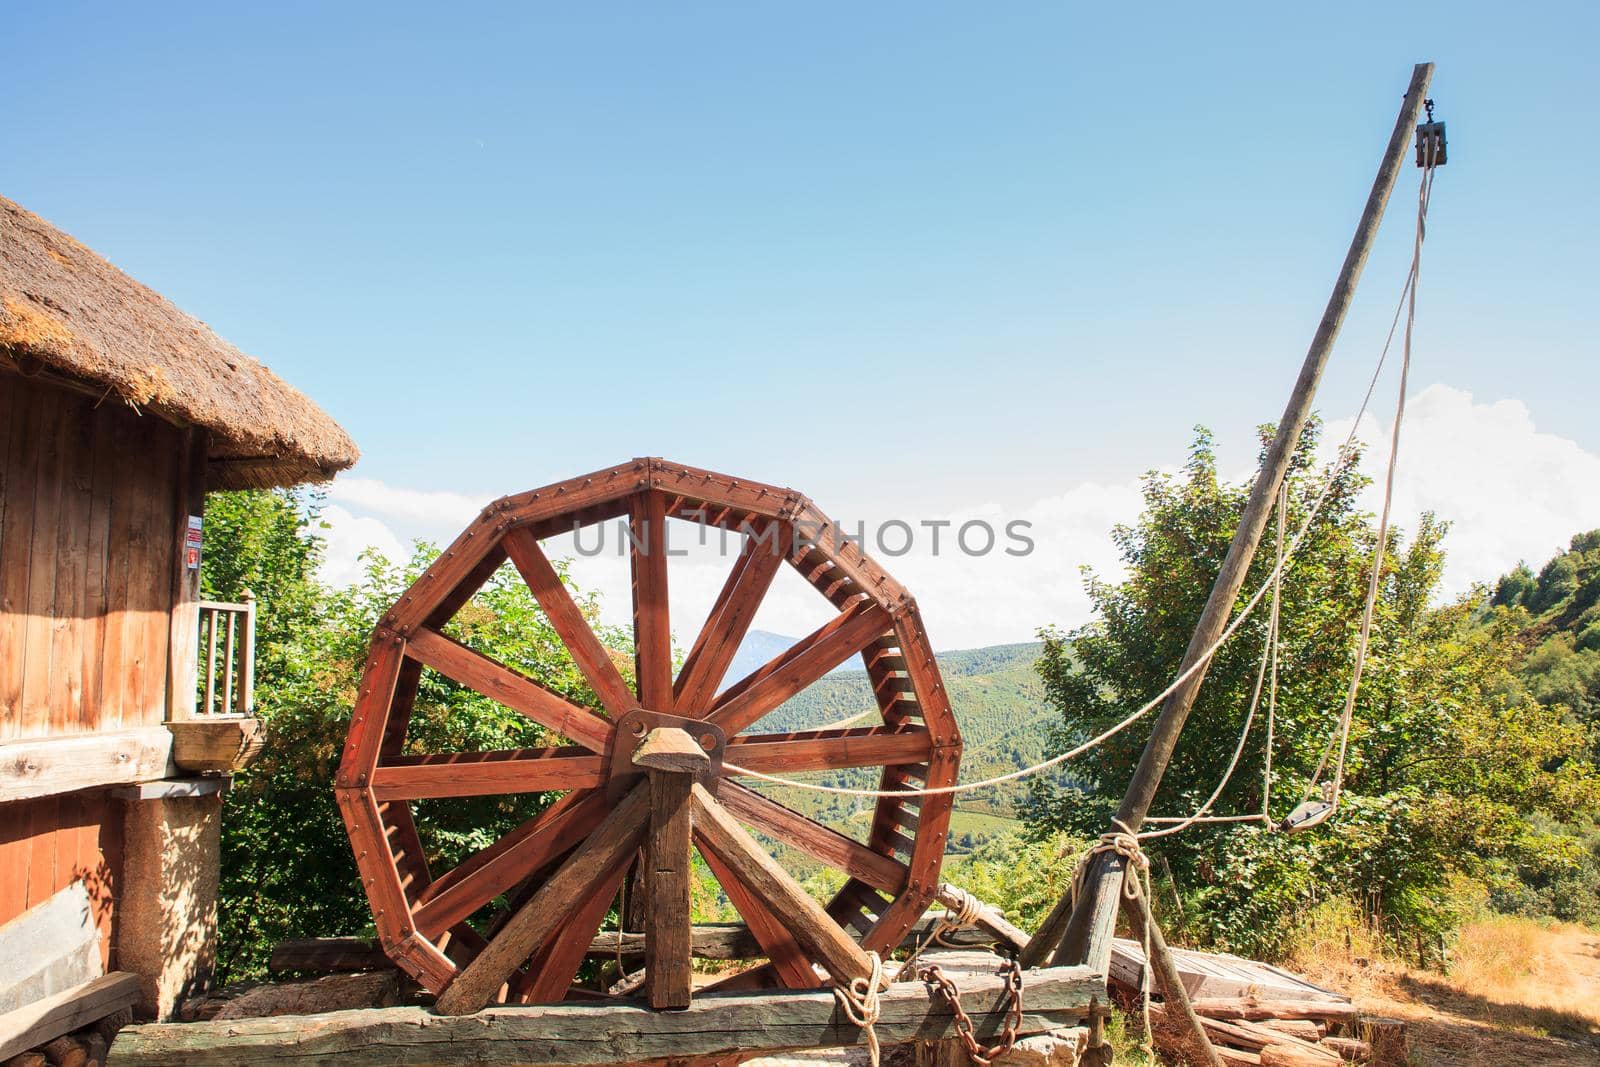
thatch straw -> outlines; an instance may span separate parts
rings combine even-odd
[[[32,213],[0,196],[0,368],[42,370],[84,386],[96,387],[145,412],[210,430],[209,484],[215,488],[271,487],[327,478],[356,462],[359,452],[347,434],[309,399],[254,360],[220,339],[205,325]]]

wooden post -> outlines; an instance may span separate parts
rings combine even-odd
[[[651,802],[650,826],[646,849],[646,884],[650,902],[645,914],[646,993],[652,1008],[679,1009],[688,1007],[691,997],[690,853],[692,825],[690,794],[696,775],[706,773],[712,764],[709,756],[686,730],[670,727],[651,730],[635,750],[632,762],[648,771]]]
[[[167,656],[167,698],[166,719],[174,721],[192,719],[196,714],[199,631],[199,570],[188,570],[185,551],[189,517],[203,514],[205,490],[204,484],[209,435],[204,429],[191,428],[184,433],[173,504],[175,516],[171,535],[174,539],[171,593],[172,598]]]
[[[1188,671],[1218,639],[1226,627],[1267,522],[1272,505],[1310,412],[1320,378],[1347,312],[1408,149],[1431,80],[1433,63],[1417,63],[1382,161],[1346,257],[1231,544],[1178,671]],[[1023,962],[1034,966],[1055,946],[1054,963],[1084,962],[1103,970],[1109,953],[1115,908],[1108,923],[1100,901],[1120,893],[1125,861],[1115,852],[1100,853],[1087,875],[1076,908],[1065,897],[1035,935]],[[1116,816],[1118,825],[1136,832],[1146,817],[1207,669],[1203,666],[1167,697]]]
[[[256,614],[256,605],[254,595],[249,589],[244,589],[241,598],[244,610],[240,613],[239,624],[241,628],[237,687],[233,711],[241,715],[248,715],[253,711],[254,665]]]

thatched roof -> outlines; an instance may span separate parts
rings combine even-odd
[[[209,485],[214,488],[262,488],[325,479],[354,463],[360,453],[346,432],[308,398],[157,293],[134,280],[71,237],[6,198],[0,196],[0,366],[47,374],[118,397],[139,410],[210,431]]]

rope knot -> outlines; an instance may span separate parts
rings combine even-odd
[[[833,992],[837,1002],[847,1018],[864,1032],[872,1067],[880,1067],[880,1045],[874,1028],[881,1015],[880,994],[890,986],[891,982],[884,972],[882,960],[877,952],[868,950],[867,954],[871,967],[869,975],[856,977],[844,985],[834,984]]]

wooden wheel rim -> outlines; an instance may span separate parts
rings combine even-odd
[[[726,761],[771,773],[881,766],[881,788],[953,785],[957,778],[962,741],[914,600],[810,501],[796,492],[652,459],[640,460],[495,501],[447,548],[381,619],[371,641],[335,789],[384,951],[426,989],[440,993],[484,944],[465,919],[516,885],[533,883],[581,844],[614,804],[615,720],[638,708],[712,723],[726,734]],[[865,949],[885,953],[900,942],[937,892],[952,797],[879,798],[865,845],[830,830],[734,780],[718,759],[714,789],[719,804],[738,821],[780,839],[848,877],[825,911]],[[439,630],[508,558],[519,570],[604,708],[604,715],[568,702],[530,679],[445,637]],[[637,694],[626,684],[539,548],[538,539],[625,515],[632,527]],[[574,745],[534,750],[405,756],[404,738],[422,667],[426,665],[542,723]],[[665,554],[648,552],[671,517],[744,533],[744,548],[678,674],[672,672]],[[408,802],[416,798],[568,789],[554,805],[449,872],[434,876],[423,856]],[[777,569],[786,562],[839,610],[828,623],[747,677],[724,684],[723,677]],[[858,652],[873,686],[882,725],[770,735],[747,733],[762,716]],[[562,999],[624,876],[627,869],[597,872],[590,894],[537,948],[508,984],[510,998],[534,1002]],[[816,986],[813,961],[788,938],[783,920],[739,883],[696,835],[696,846],[773,961],[724,984]]]

